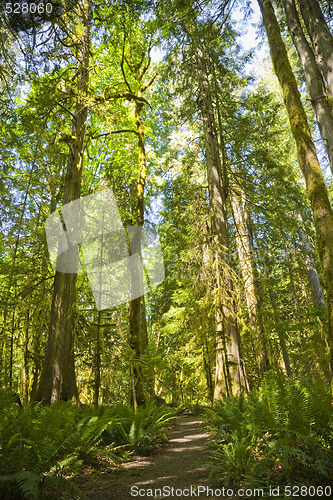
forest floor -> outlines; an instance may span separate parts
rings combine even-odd
[[[200,416],[188,414],[177,417],[170,433],[168,442],[157,452],[147,457],[134,457],[134,460],[119,467],[116,471],[95,477],[88,485],[79,484],[90,500],[127,500],[137,498],[141,499],[180,498],[204,498],[208,500],[214,500],[215,496],[207,495],[207,489],[203,491],[203,487],[214,487],[208,483],[208,470],[198,463],[208,449],[207,442],[213,437],[205,431]],[[155,496],[155,489],[161,489],[161,495],[158,490]],[[198,493],[198,485],[202,488]]]

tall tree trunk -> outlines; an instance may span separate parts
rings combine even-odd
[[[333,96],[333,38],[317,0],[298,0],[302,16],[313,45],[314,51],[317,57],[317,63],[327,83],[330,94]]]
[[[38,317],[38,324],[35,320],[31,322],[31,332],[32,344],[30,353],[32,360],[32,364],[30,372],[29,385],[29,400],[34,402],[38,385],[38,381],[41,370],[41,338],[40,319],[43,313],[41,306],[36,312],[36,317]]]
[[[10,331],[10,346],[9,367],[9,386],[10,390],[12,389],[13,381],[13,368],[14,358],[13,360],[14,352],[14,346],[15,324],[15,311],[13,311],[12,314],[11,326]]]
[[[263,15],[263,19],[268,38],[273,65],[283,91],[284,102],[288,113],[292,132],[296,143],[299,163],[305,177],[307,194],[311,204],[317,236],[317,246],[327,292],[328,324],[327,338],[330,352],[330,366],[332,393],[333,391],[333,212],[329,200],[327,190],[316,154],[315,148],[305,113],[302,104],[295,77],[291,68],[285,46],[282,39],[278,23],[270,0],[258,0]]]
[[[235,309],[233,299],[233,283],[229,263],[229,234],[227,216],[225,187],[222,183],[222,172],[215,120],[211,94],[203,47],[197,45],[196,52],[196,57],[198,73],[198,80],[201,91],[198,101],[202,116],[206,157],[210,203],[212,215],[212,228],[217,250],[217,264],[216,269],[219,294],[216,309],[216,332],[217,336],[216,351],[216,375],[214,395],[214,399],[219,399],[226,394],[239,394],[243,388],[247,388],[247,384],[244,365],[242,358],[239,332],[235,314]]]
[[[53,294],[48,338],[45,357],[42,371],[36,395],[36,400],[44,400],[47,404],[60,400],[78,400],[78,393],[76,383],[74,359],[74,311],[76,299],[76,287],[77,273],[65,273],[56,271]],[[68,203],[80,197],[85,133],[87,125],[87,107],[86,98],[89,76],[89,38],[90,10],[89,0],[82,0],[80,7],[80,20],[77,27],[78,62],[77,99],[72,125],[72,136],[76,138],[70,146],[70,150],[63,203]],[[73,253],[73,265],[75,265],[74,259],[78,257]]]
[[[302,29],[299,19],[294,0],[283,0],[284,7],[289,30],[303,67],[310,94],[312,106],[316,116],[319,128],[330,163],[331,171],[333,175],[333,116],[332,109],[328,100],[324,81],[321,73],[317,65],[315,56],[312,49],[309,44]]]
[[[303,246],[305,263],[308,280],[310,286],[312,298],[313,305],[316,307],[320,307],[326,310],[326,304],[322,288],[320,282],[318,274],[314,267],[313,262],[311,256],[312,251],[310,242],[306,233],[303,220],[301,214],[297,213],[296,218],[299,223],[299,235]]]
[[[130,345],[133,351],[134,358],[133,361],[133,373],[135,388],[133,395],[135,394],[137,405],[143,405],[146,401],[146,392],[144,378],[141,361],[141,357],[148,344],[144,297],[143,295],[130,301]],[[136,232],[132,245],[132,253],[138,253],[141,257],[141,231],[144,221],[144,191],[146,180],[146,164],[143,123],[141,114],[144,103],[136,102],[135,115],[137,129],[138,143],[139,177],[137,185],[136,212],[134,218],[135,225],[141,229]],[[141,97],[141,92],[139,91],[137,96]],[[137,288],[137,283],[132,284]]]

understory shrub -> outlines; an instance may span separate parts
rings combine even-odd
[[[226,483],[238,483],[245,486],[266,487],[282,484],[325,485],[333,486],[333,412],[332,401],[329,389],[323,382],[317,381],[310,384],[300,380],[281,381],[268,371],[265,375],[261,388],[247,396],[231,397],[215,404],[213,408],[207,409],[206,416],[209,427],[216,432],[216,438],[205,464],[209,466],[211,476],[215,475]]]

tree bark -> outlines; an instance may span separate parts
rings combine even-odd
[[[156,73],[147,84],[143,84],[143,79],[150,65],[151,60],[149,56],[144,64],[144,53],[138,65],[130,65],[127,61],[124,54],[125,48],[125,40],[124,42],[121,66],[124,82],[131,96],[135,101],[135,114],[136,134],[138,138],[138,159],[139,173],[135,196],[135,212],[133,215],[133,224],[137,227],[131,242],[131,254],[138,254],[142,260],[141,242],[142,236],[142,227],[144,223],[144,194],[147,174],[145,146],[145,138],[142,114],[142,109],[147,102],[142,96],[145,91],[152,85],[157,75]],[[148,345],[148,337],[145,304],[143,290],[142,295],[131,300],[129,306],[130,328],[129,342],[133,355],[131,368],[132,386],[132,397],[134,405],[141,405],[145,404],[148,394],[152,396],[153,388],[151,381],[145,380],[141,358]],[[134,93],[126,77],[124,66],[125,60],[136,82],[137,87]],[[132,278],[132,293],[136,295],[138,283],[144,280],[144,276],[138,275]]]
[[[263,19],[268,38],[273,65],[283,91],[284,102],[288,113],[292,132],[296,143],[299,163],[305,178],[307,195],[311,205],[316,231],[318,253],[322,267],[327,294],[328,324],[327,338],[330,354],[330,362],[331,384],[333,393],[333,212],[329,200],[327,190],[316,154],[315,148],[306,116],[301,100],[295,77],[291,68],[284,43],[282,39],[278,23],[270,0],[258,0],[263,15]]]
[[[306,26],[307,30],[312,42],[318,65],[327,83],[330,94],[333,98],[333,38],[317,0],[298,0],[300,10]]]
[[[78,393],[76,383],[74,359],[74,313],[76,298],[76,287],[77,273],[65,273],[56,271],[51,310],[48,338],[45,357],[42,371],[36,395],[36,400],[42,400],[46,403],[52,403],[59,400],[78,400]],[[90,9],[89,0],[83,0],[80,9],[79,21],[77,27],[78,61],[77,100],[72,125],[72,136],[76,138],[70,146],[70,150],[63,202],[66,204],[80,197],[85,133],[87,125],[87,106],[86,99],[89,77],[89,39]],[[73,265],[77,256],[73,254]]]
[[[333,175],[333,116],[332,109],[328,100],[324,81],[321,73],[317,65],[315,56],[306,38],[301,26],[295,4],[294,0],[283,0],[284,7],[289,30],[303,67],[305,76],[309,90],[311,99],[311,103],[315,114],[321,135],[330,163],[331,171]]]

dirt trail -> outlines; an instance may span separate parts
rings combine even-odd
[[[94,492],[87,495],[92,500],[128,500],[136,498],[140,499],[181,498],[191,498],[197,496],[191,493],[191,488],[208,485],[207,481],[208,471],[198,465],[198,461],[202,458],[207,447],[206,443],[211,437],[204,429],[202,420],[198,416],[190,415],[184,415],[177,418],[170,434],[168,443],[157,453],[149,457],[139,457],[133,462],[126,464],[103,484],[95,485]],[[183,490],[189,489],[189,495],[186,490],[184,496],[176,495],[176,490]],[[162,489],[162,495],[154,495],[155,489]],[[210,500],[206,492],[201,497]],[[170,488],[165,490],[163,495],[163,487]],[[175,490],[172,496],[172,486]]]

